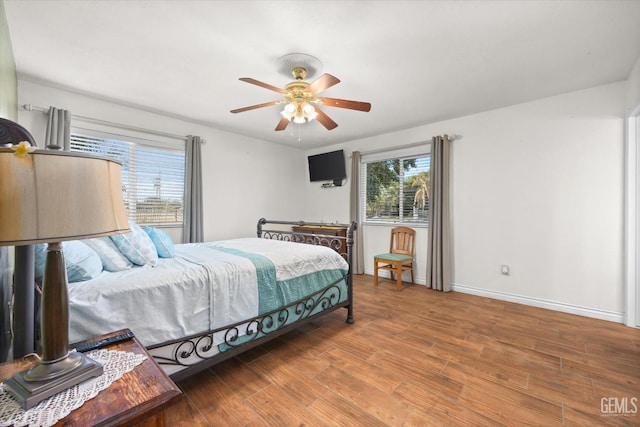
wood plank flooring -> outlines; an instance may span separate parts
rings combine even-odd
[[[416,285],[397,292],[393,281],[383,280],[375,288],[372,276],[355,276],[355,325],[345,324],[346,311],[339,310],[271,342],[179,383],[184,393],[182,401],[167,411],[167,426],[346,426],[513,425],[640,426],[640,330],[613,323],[454,292],[444,294]]]

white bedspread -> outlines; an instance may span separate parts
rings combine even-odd
[[[256,271],[253,263],[245,257],[193,244],[176,245],[176,258],[160,259],[159,265],[153,268],[136,267],[126,271],[114,273],[104,271],[97,279],[69,284],[70,314],[70,341],[74,342],[93,336],[129,327],[145,346],[180,338],[245,320],[258,314],[258,297]],[[269,259],[275,266],[277,280],[286,280],[307,274],[318,269],[348,269],[347,263],[331,249],[325,247],[255,238],[212,242],[216,246],[242,252],[258,253]]]

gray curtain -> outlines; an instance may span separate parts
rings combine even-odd
[[[184,210],[183,243],[194,243],[203,241],[203,215],[202,182],[201,149],[202,141],[200,137],[189,135],[186,140],[185,179]]]
[[[45,147],[48,149],[70,151],[70,125],[71,113],[67,110],[50,107],[48,113],[48,121],[45,136]]]
[[[10,359],[11,338],[11,328],[10,324],[11,320],[9,307],[11,298],[11,282],[13,270],[10,261],[9,249],[6,247],[0,247],[0,304],[2,308],[0,312],[0,363],[4,362]]]
[[[34,245],[15,246],[13,258],[6,247],[0,249],[0,302],[1,306],[0,313],[2,329],[0,340],[0,362],[12,358],[18,358],[35,351],[35,342],[36,338],[34,308],[35,310]],[[0,127],[0,143],[27,141],[33,146],[38,145],[29,131],[16,123],[4,121]],[[12,313],[8,308],[13,297]],[[13,278],[13,288],[8,290]],[[10,263],[13,259],[13,269]],[[8,351],[12,348],[12,352]]]
[[[451,275],[450,230],[450,214],[449,210],[450,196],[450,165],[450,141],[447,135],[433,137],[431,150],[430,203],[426,281],[427,287],[446,292],[450,291]]]
[[[361,156],[359,151],[354,151],[352,154],[351,175],[350,196],[350,222],[354,221],[359,224],[354,235],[354,243],[352,255],[352,274],[364,274],[363,234],[362,228],[359,223],[360,219],[359,186],[360,188],[360,172],[359,172]]]

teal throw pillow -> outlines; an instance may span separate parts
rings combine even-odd
[[[122,254],[130,260],[134,264],[142,266],[156,266],[158,263],[158,255],[155,246],[147,234],[133,221],[129,221],[131,232],[119,235],[110,236],[111,239]]]
[[[171,258],[175,257],[175,249],[173,241],[169,235],[164,231],[160,229],[152,227],[144,227],[144,232],[145,231],[152,241],[157,251],[159,257],[164,258]]]
[[[87,245],[81,241],[67,241],[62,243],[63,254],[67,273],[67,279],[69,283],[84,281],[93,279],[99,276],[103,269],[102,262],[98,254]],[[39,244],[35,246],[35,276],[37,280],[41,281],[44,274],[47,252],[47,244]]]
[[[101,237],[103,238],[98,238],[83,240],[84,243],[96,252],[101,259],[104,270],[112,272],[115,272],[127,270],[131,268],[133,264],[128,258],[123,255],[109,237]]]

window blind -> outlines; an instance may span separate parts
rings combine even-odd
[[[185,162],[184,144],[179,144],[169,147],[165,144],[117,135],[77,131],[71,133],[71,150],[114,159],[122,163],[122,188],[125,207],[129,218],[137,223],[156,225],[162,224],[175,226],[183,224],[183,209]]]
[[[405,223],[416,225],[427,225],[429,217],[429,203],[430,165],[431,157],[428,153],[428,147],[424,147],[421,153],[416,154],[416,148],[411,152],[399,152],[377,153],[373,156],[363,156],[360,169],[361,177],[360,195],[361,211],[362,215],[361,222],[366,223],[392,224]],[[391,157],[395,154],[402,154],[402,157]]]

